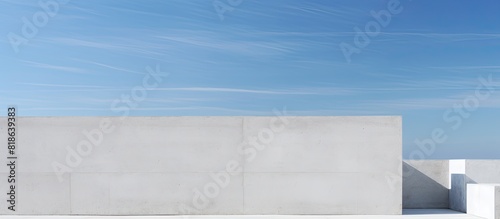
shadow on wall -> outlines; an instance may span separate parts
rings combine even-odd
[[[403,177],[403,208],[408,209],[445,209],[449,208],[449,190],[447,187],[449,175],[447,169],[441,168],[442,164],[437,162],[432,164],[428,161],[420,163],[413,163],[409,164],[405,161],[403,164],[403,173],[407,173],[409,174]]]
[[[403,209],[403,215],[428,215],[426,216],[427,218],[429,214],[437,215],[440,214],[451,215],[456,214],[460,215],[459,217],[463,216],[463,213],[447,209]]]
[[[450,203],[449,208],[458,211],[466,213],[467,204],[466,200],[467,200],[466,196],[467,192],[467,183],[476,183],[476,182],[472,180],[464,174],[451,174],[451,186],[449,195]]]

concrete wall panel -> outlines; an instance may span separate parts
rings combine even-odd
[[[451,186],[450,193],[450,209],[457,210],[457,211],[466,212],[467,206],[467,184],[476,183],[500,183],[500,160],[451,160],[450,163]]]
[[[468,214],[480,217],[487,219],[500,219],[500,184],[467,184],[467,212]]]
[[[15,212],[12,212],[6,208],[10,205],[6,201],[9,190],[9,184],[7,182],[7,174],[4,173],[0,175],[2,179],[0,182],[0,187],[2,190],[2,200],[0,206],[0,214],[21,214],[44,215],[48,215],[71,214],[71,209],[70,200],[71,196],[70,187],[70,180],[69,175],[64,177],[64,179],[61,183],[53,173],[18,173],[16,175],[16,195]]]
[[[401,117],[380,116],[376,117],[129,117],[125,118],[91,117],[42,117],[18,118],[19,136],[18,154],[19,190],[18,210],[13,214],[92,214],[115,215],[166,214],[402,214],[402,197],[401,168]],[[72,164],[68,163],[68,154],[79,152],[82,142],[95,142],[94,146]],[[103,125],[115,127],[101,136],[95,132],[84,134],[95,129],[100,130]],[[65,166],[70,170],[58,175],[54,163]],[[0,186],[6,191],[7,183],[2,179]],[[8,213],[5,206],[1,206],[0,214]],[[7,168],[3,168],[0,172],[6,178]],[[6,162],[5,154],[0,157],[0,161]],[[6,137],[4,126],[0,136]]]

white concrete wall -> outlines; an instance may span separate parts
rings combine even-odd
[[[450,194],[450,209],[457,210],[457,211],[466,212],[467,208],[467,184],[472,183],[500,183],[500,160],[450,160],[450,177],[451,181]]]
[[[500,219],[500,184],[467,184],[467,214],[473,215],[487,219]]]
[[[401,214],[402,208],[401,163],[401,117],[376,117],[129,117],[125,118],[83,117],[18,118],[18,150],[17,211],[13,214],[95,214],[110,215],[171,214]],[[7,191],[7,167],[0,168],[0,191]],[[0,137],[6,140],[5,127],[6,121],[4,116],[0,121]],[[12,214],[3,200],[0,204],[0,214]],[[53,165],[65,166],[69,172],[55,171]],[[7,163],[5,150],[1,151],[0,162]],[[95,131],[89,139],[83,132]],[[103,132],[101,141],[91,141],[101,137],[96,131]],[[90,151],[81,146],[94,145]]]
[[[449,204],[449,160],[405,160],[403,163],[403,208],[410,209],[439,209],[448,208]]]

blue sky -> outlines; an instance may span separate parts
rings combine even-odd
[[[403,155],[406,159],[419,150],[428,158],[500,158],[500,89],[500,28],[500,1],[405,0],[393,1],[255,0],[232,1],[222,0],[138,0],[74,0],[66,3],[57,1],[57,11],[52,0],[39,1],[51,7],[47,10],[36,1],[2,0],[0,4],[0,56],[2,67],[0,86],[1,108],[16,105],[21,116],[121,116],[112,107],[112,103],[124,95],[130,95],[133,88],[142,84],[148,66],[159,71],[154,74],[164,79],[153,89],[147,90],[147,98],[137,102],[129,115],[140,116],[273,115],[273,109],[286,109],[290,115],[329,116],[359,115],[403,115]],[[446,140],[435,143],[435,151],[427,153],[414,142],[431,138],[436,129],[446,135]],[[358,50],[347,61],[342,43]],[[383,24],[370,14],[388,14],[392,17]],[[461,115],[457,110],[465,103],[470,105]],[[36,28],[35,32],[23,32],[30,24]],[[370,40],[354,44],[363,35]],[[371,33],[364,28],[371,25]]]

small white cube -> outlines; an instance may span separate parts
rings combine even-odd
[[[467,184],[467,214],[482,217],[488,219],[500,219],[500,184]]]

